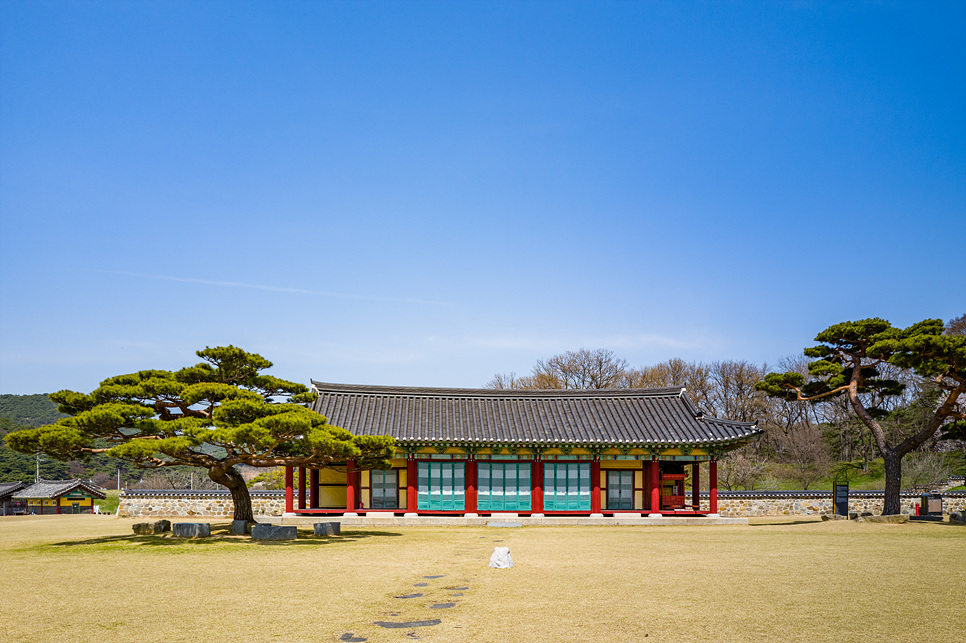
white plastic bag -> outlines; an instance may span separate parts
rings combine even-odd
[[[495,547],[490,559],[489,564],[489,568],[509,568],[514,566],[508,547]]]

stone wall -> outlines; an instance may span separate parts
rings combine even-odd
[[[227,491],[173,491],[129,490],[121,493],[118,515],[124,517],[182,517],[197,516],[215,518],[231,518],[234,506]],[[718,496],[718,513],[724,517],[803,516],[815,516],[832,513],[831,492],[735,492],[721,491]],[[284,511],[284,491],[251,491],[254,516],[281,516]],[[850,512],[881,514],[883,502],[883,493],[861,491],[850,493]],[[966,491],[943,493],[943,512],[966,511]],[[915,505],[920,502],[920,494],[902,494],[902,513],[915,515]],[[708,493],[701,495],[701,510],[709,511]]]
[[[718,513],[724,517],[803,516],[815,516],[833,513],[831,492],[718,492]],[[868,512],[877,515],[881,514],[884,501],[882,492],[851,492],[849,499],[849,511],[860,513]],[[943,512],[947,513],[966,510],[966,492],[943,493]],[[921,494],[901,494],[901,513],[915,515],[916,505],[921,503]],[[701,507],[703,511],[709,511],[709,500],[707,494],[702,494]]]
[[[231,518],[233,514],[233,503],[227,490],[207,491],[180,491],[126,490],[121,494],[117,515],[123,517],[187,517],[196,516],[214,518]],[[251,491],[251,497],[254,516],[281,516],[284,510],[284,491]]]

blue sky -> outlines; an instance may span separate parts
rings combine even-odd
[[[879,316],[899,325],[966,313],[966,4],[951,3],[389,2],[5,2],[0,11],[0,393],[92,390],[103,377],[144,368],[176,368],[196,362],[195,349],[231,343],[267,356],[281,378],[355,383],[476,387],[500,372],[527,373],[536,360],[570,349],[605,347],[639,367],[676,357],[692,360],[744,359],[770,363],[800,352],[820,330],[837,321]]]

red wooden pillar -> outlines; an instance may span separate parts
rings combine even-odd
[[[693,509],[696,511],[700,509],[700,462],[695,461],[692,466],[692,501]]]
[[[650,479],[651,493],[651,504],[650,513],[659,513],[661,508],[660,505],[660,491],[659,468],[659,461],[655,460],[650,461],[651,471]]]
[[[543,467],[543,462],[537,459],[532,462],[531,471],[531,504],[533,513],[543,513],[544,509],[544,499],[543,486],[544,482]]]
[[[286,487],[285,500],[285,512],[290,514],[294,512],[293,503],[293,467],[289,466],[285,466],[285,483]]]
[[[61,499],[59,498],[55,498],[56,508],[56,514],[61,514]]]
[[[464,513],[477,513],[477,485],[478,469],[476,459],[468,459],[465,464],[465,481],[466,486],[465,491],[465,506]]]
[[[306,471],[305,467],[298,467],[298,508],[303,511],[306,507]]]
[[[356,460],[347,460],[345,464],[345,511],[356,511],[356,504],[359,500],[356,494]]]
[[[407,459],[407,512],[412,513],[417,513],[417,461],[413,458]]]
[[[717,514],[717,461],[713,459],[710,463],[709,484],[709,506],[711,514]]]
[[[310,490],[309,495],[310,499],[309,506],[314,509],[319,507],[319,502],[318,494],[319,488],[319,470],[313,468],[310,472]]]
[[[601,495],[600,472],[601,471],[599,458],[595,457],[591,463],[591,514],[600,514],[601,510]]]

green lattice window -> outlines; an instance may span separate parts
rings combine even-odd
[[[589,462],[579,462],[577,463],[545,463],[544,468],[544,510],[549,511],[589,511],[591,504],[591,466]]]
[[[504,463],[478,462],[477,505],[479,511],[529,511],[531,507],[531,463]]]
[[[418,487],[417,504],[419,509],[442,511],[462,511],[465,507],[465,464],[461,462],[429,462],[419,461],[418,466]]]

